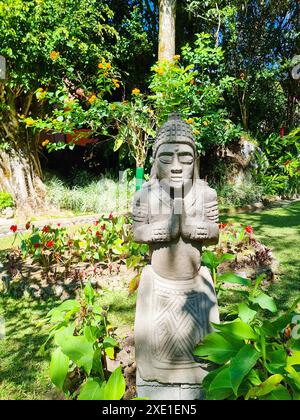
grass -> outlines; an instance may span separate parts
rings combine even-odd
[[[103,176],[99,178],[93,178],[84,172],[77,175],[84,179],[79,179],[79,182],[75,182],[77,178],[74,181],[74,185],[70,185],[64,180],[60,179],[56,176],[48,175],[45,181],[47,192],[46,199],[49,206],[54,206],[59,209],[71,210],[76,214],[103,213],[107,213],[107,209],[113,212],[129,212],[132,204],[133,194],[135,190],[135,181],[127,182],[120,182],[108,176]]]
[[[0,339],[0,399],[34,399],[59,398],[49,380],[48,372],[49,364],[49,358],[42,358],[37,354],[39,347],[45,340],[47,333],[41,326],[40,321],[56,302],[51,301],[44,303],[26,299],[16,300],[6,297],[0,297],[0,317],[5,318],[6,335],[4,339]],[[287,310],[295,299],[300,293],[299,270],[300,244],[300,202],[296,202],[285,207],[267,210],[258,213],[246,214],[240,214],[233,216],[223,216],[221,221],[230,220],[247,225],[252,225],[258,238],[265,244],[271,247],[281,264],[282,273],[279,281],[270,287],[271,294],[277,299],[281,310]],[[135,296],[128,297],[128,293],[124,291],[111,292],[106,290],[100,299],[100,303],[109,305],[110,320],[113,326],[121,326],[132,327],[134,322]]]
[[[0,297],[0,316],[5,322],[5,337],[0,340],[0,399],[42,399],[47,398],[47,394],[51,392],[52,388],[48,378],[49,361],[37,354],[39,348],[46,338],[46,332],[38,325],[41,319],[53,305],[53,303],[40,303],[24,299],[17,301],[11,298]]]
[[[300,296],[300,200],[284,207],[269,209],[261,212],[249,214],[239,214],[232,216],[223,216],[221,221],[231,221],[247,225],[252,225],[256,236],[264,244],[268,246],[273,250],[274,254],[280,263],[281,274],[279,280],[270,286],[269,291],[272,296],[277,299],[279,308],[284,311],[289,309],[296,298]]]
[[[59,303],[52,300],[45,302],[39,302],[28,299],[15,300],[7,297],[0,297],[0,328],[2,318],[5,322],[5,337],[0,340],[0,400],[11,399],[15,400],[24,399],[34,400],[39,399],[55,399],[60,398],[49,378],[49,369],[50,353],[46,352],[46,357],[42,357],[37,353],[40,347],[47,339],[47,329],[40,323],[48,311]],[[105,304],[109,306],[109,319],[113,327],[125,326],[129,328],[133,326],[135,306],[135,296],[128,296],[127,291],[119,291],[115,292],[105,291],[103,295],[99,300],[100,304]]]

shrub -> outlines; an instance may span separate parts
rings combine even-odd
[[[103,217],[96,220],[90,225],[85,225],[74,231],[68,232],[66,228],[59,226],[47,225],[40,229],[28,222],[26,226],[27,232],[21,236],[17,225],[11,226],[16,236],[20,235],[21,241],[20,249],[16,251],[19,260],[28,258],[32,262],[43,269],[47,279],[53,278],[58,280],[61,275],[65,278],[73,272],[76,279],[79,275],[76,265],[90,265],[92,275],[99,271],[107,270],[111,274],[114,270],[119,274],[122,264],[135,271],[129,283],[129,293],[134,292],[138,286],[140,276],[142,269],[148,261],[148,245],[134,243],[130,219],[123,216],[115,216],[111,213],[108,217]],[[14,251],[9,254],[10,261],[14,260]]]
[[[116,369],[109,378],[107,367],[106,358],[114,359],[115,350],[118,344],[112,334],[112,330],[107,318],[107,308],[96,304],[96,295],[91,285],[88,282],[78,300],[67,300],[49,312],[47,316],[47,321],[51,325],[48,339],[39,352],[44,353],[46,343],[53,340],[55,348],[52,352],[50,366],[50,376],[54,385],[63,391],[69,398],[83,400],[106,400],[121,399],[125,391],[125,381],[122,374],[121,368]]]
[[[208,374],[202,383],[208,400],[239,399],[280,400],[298,400],[300,393],[300,376],[299,372],[300,358],[300,343],[299,326],[297,322],[300,313],[297,309],[298,300],[288,313],[275,319],[271,322],[258,316],[257,307],[274,311],[274,303],[269,297],[261,296],[255,288],[248,296],[244,294],[245,300],[237,306],[236,310],[238,317],[232,321],[214,325],[216,331],[205,338],[202,344],[197,347],[194,354],[204,360],[212,362],[219,366]]]
[[[0,192],[0,211],[8,207],[13,207],[14,204],[12,196],[8,193],[4,192]]]
[[[241,207],[248,204],[252,204],[256,202],[261,201],[263,193],[263,187],[260,185],[258,185],[254,182],[249,180],[249,181],[244,183],[240,185],[229,184],[225,184],[221,186],[216,186],[217,191],[218,193],[220,208]]]

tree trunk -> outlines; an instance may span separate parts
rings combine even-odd
[[[15,104],[16,101],[12,94],[6,94],[3,84],[0,90],[1,102],[7,105],[0,121],[0,138],[4,147],[0,148],[0,191],[4,191],[10,193],[14,200],[18,212],[27,216],[38,210],[44,209],[45,187],[41,179],[41,171],[36,146],[35,139],[28,138],[28,134],[25,129],[21,129],[18,120]]]
[[[0,190],[10,193],[12,195],[18,211],[23,214],[28,214],[33,211],[44,207],[45,189],[44,184],[36,173],[36,171],[32,164],[31,157],[27,155],[22,151],[9,150],[9,152],[3,151],[0,152]]]
[[[159,5],[159,36],[158,59],[160,61],[166,59],[170,61],[172,60],[175,54],[175,32],[176,10],[176,0],[160,0]]]

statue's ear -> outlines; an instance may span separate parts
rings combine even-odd
[[[194,174],[193,178],[195,179],[199,179],[200,177],[199,171],[200,161],[200,157],[197,153],[195,156],[194,167]]]
[[[150,179],[156,179],[157,177],[157,163],[156,159],[154,159],[151,170],[150,175]]]

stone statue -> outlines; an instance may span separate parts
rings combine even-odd
[[[150,180],[135,194],[133,207],[134,237],[137,242],[149,244],[151,255],[151,264],[143,270],[138,292],[135,326],[135,338],[137,369],[137,386],[138,396],[153,399],[195,399],[201,397],[200,384],[207,372],[206,366],[197,362],[193,356],[194,347],[212,330],[210,322],[219,322],[217,302],[211,275],[206,267],[201,267],[201,253],[203,245],[217,244],[219,234],[217,198],[216,192],[205,182],[199,179],[196,148],[191,127],[181,120],[179,115],[171,114],[167,123],[159,130],[153,149],[154,160]]]

